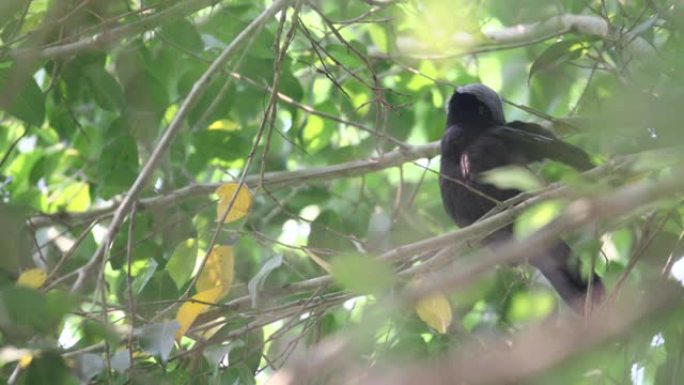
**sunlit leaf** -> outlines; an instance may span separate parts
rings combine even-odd
[[[226,215],[225,223],[233,222],[242,218],[247,215],[251,207],[253,200],[252,194],[247,187],[242,185],[236,195],[233,203],[227,216]],[[215,192],[219,197],[219,202],[217,206],[217,221],[220,221],[232,200],[235,193],[238,189],[239,183],[225,183],[218,187]]]
[[[490,170],[482,174],[480,178],[481,182],[492,184],[501,189],[515,189],[523,191],[528,191],[540,188],[541,184],[536,176],[526,168],[518,166],[505,166]]]
[[[441,334],[445,334],[452,321],[452,310],[449,301],[446,296],[440,293],[437,293],[421,299],[416,305],[415,310],[420,319],[424,321],[429,326]]]
[[[514,233],[519,237],[524,237],[538,230],[552,221],[560,214],[564,206],[564,201],[550,200],[531,207],[518,217],[514,225]]]
[[[240,129],[240,125],[236,122],[231,120],[223,119],[222,120],[218,120],[209,125],[208,129],[211,130],[227,131],[229,132],[236,131]]]
[[[507,315],[508,319],[513,322],[523,322],[535,319],[542,319],[550,314],[553,310],[556,303],[554,296],[550,291],[538,291],[534,292],[517,292],[512,296]]]
[[[31,288],[36,289],[40,288],[45,282],[47,277],[47,273],[43,270],[39,268],[34,268],[23,271],[17,281],[17,285]]]

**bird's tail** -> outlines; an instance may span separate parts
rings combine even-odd
[[[583,278],[580,269],[579,264],[575,265],[570,263],[571,249],[563,242],[559,242],[543,255],[533,259],[532,265],[539,269],[558,293],[563,300],[579,314],[584,314],[588,296],[593,307],[600,303],[604,294],[604,287],[599,277],[594,273],[591,280],[591,294],[589,294],[590,288],[589,280]]]

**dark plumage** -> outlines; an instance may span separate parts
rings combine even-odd
[[[481,84],[471,84],[457,88],[447,103],[447,119],[446,130],[441,142],[441,152],[440,187],[443,204],[447,212],[458,225],[462,227],[470,225],[496,206],[496,201],[502,202],[521,192],[513,189],[502,189],[490,184],[482,183],[479,178],[483,172],[499,167],[510,165],[523,165],[546,158],[562,162],[579,170],[584,170],[594,167],[588,156],[580,149],[556,138],[551,132],[536,124],[517,121],[506,123],[501,100],[496,92]],[[571,250],[562,240],[547,250],[539,251],[539,256],[530,262],[541,271],[564,300],[577,311],[581,313],[589,285],[581,276],[578,265],[571,263]],[[487,237],[484,242],[489,244],[511,238],[512,227],[508,225]],[[602,283],[594,274],[592,298],[598,302],[603,290]]]

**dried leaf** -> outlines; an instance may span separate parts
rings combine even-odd
[[[20,286],[36,289],[40,288],[45,282],[47,277],[47,273],[43,270],[38,268],[33,268],[25,271],[21,274],[17,281],[17,285]]]
[[[221,246],[217,245],[212,250],[196,283],[196,290],[200,292],[218,287],[225,288],[226,294],[232,284],[234,276],[234,255],[233,248],[229,246]]]
[[[449,302],[445,295],[438,293],[427,297],[420,300],[416,306],[415,310],[421,320],[422,320],[429,326],[436,330],[441,334],[445,334],[452,321],[452,310]]]
[[[191,300],[183,304],[179,309],[176,316],[176,320],[180,326],[175,336],[176,340],[180,340],[185,334],[196,319],[207,308],[209,303],[216,303],[221,296],[222,295],[223,287],[219,286],[208,290],[202,291],[193,296]]]
[[[240,188],[236,196],[224,223],[230,223],[240,219],[247,215],[251,207],[253,200],[252,194],[247,187],[243,185]],[[215,192],[219,197],[219,201],[217,207],[217,221],[220,221],[228,207],[239,185],[238,183],[226,183],[218,187]]]

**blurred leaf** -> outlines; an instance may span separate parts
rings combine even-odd
[[[34,269],[29,269],[22,272],[17,281],[17,285],[26,287],[36,289],[40,288],[45,282],[47,277],[47,273],[43,270],[39,268],[32,268]]]
[[[85,383],[89,383],[91,379],[103,371],[105,364],[104,360],[99,356],[95,354],[91,353],[79,354],[81,355],[76,356],[76,364],[75,370],[79,378]]]
[[[449,301],[446,296],[440,293],[436,293],[422,299],[415,305],[415,310],[419,317],[429,326],[441,334],[445,334],[452,321],[452,310]]]
[[[307,243],[309,247],[319,254],[328,254],[351,249],[351,244],[340,232],[342,228],[342,222],[338,214],[331,210],[323,210],[311,224],[311,230],[308,237]]]
[[[102,108],[106,110],[113,111],[121,110],[124,104],[124,99],[122,90],[116,79],[100,66],[94,65],[83,67],[82,73],[89,86],[91,92],[94,97],[96,103]]]
[[[175,47],[178,46],[187,51],[198,54],[203,51],[203,42],[198,32],[192,23],[186,20],[182,19],[165,25],[161,29],[161,33],[167,43]]]
[[[169,102],[169,97],[167,93],[165,85],[158,80],[151,72],[145,71],[139,71],[127,82],[124,88],[124,96],[127,106],[132,110],[140,112],[149,112],[161,116],[168,106]]]
[[[184,285],[191,276],[197,260],[197,256],[198,248],[196,239],[191,238],[177,244],[177,245],[167,263],[165,268],[179,289]]]
[[[528,191],[538,189],[542,186],[537,176],[528,169],[520,166],[503,166],[487,171],[480,176],[480,181],[484,183],[488,183],[502,189],[514,189],[524,191]]]
[[[0,67],[0,94],[4,103],[0,104],[0,108],[15,116],[30,125],[40,127],[44,123],[46,111],[45,100],[41,89],[34,79],[35,78],[29,76],[24,79],[17,78],[14,72],[18,70],[14,67],[8,68],[4,68]],[[10,77],[10,75],[15,75],[15,77]]]
[[[160,358],[164,362],[168,361],[169,355],[173,347],[175,336],[180,327],[179,322],[175,321],[148,324],[142,327],[138,332],[140,340],[140,347],[146,352]]]
[[[565,202],[557,200],[550,200],[538,204],[528,209],[515,220],[514,227],[514,234],[519,238],[523,238],[533,233],[553,221],[562,211],[565,206]]]
[[[76,377],[72,375],[64,359],[58,354],[51,352],[45,352],[32,360],[31,364],[21,376],[19,383],[23,385],[40,385],[44,384],[67,385],[77,385],[80,383]]]
[[[512,322],[524,322],[532,320],[539,320],[544,318],[551,314],[557,304],[554,295],[549,291],[538,291],[530,292],[518,291],[512,296],[507,315],[508,320]]]
[[[125,373],[131,366],[130,358],[130,354],[127,349],[118,352],[111,357],[110,361],[112,369],[113,369],[121,373]]]
[[[269,259],[262,265],[257,274],[250,279],[248,283],[248,291],[251,297],[252,301],[252,306],[255,307],[257,306],[258,295],[270,273],[282,265],[283,259],[282,255],[279,254]]]
[[[529,72],[528,81],[538,72],[550,70],[564,63],[577,59],[583,54],[587,47],[576,40],[565,40],[554,44],[544,50],[533,62]]]
[[[390,289],[395,281],[395,277],[392,267],[388,263],[369,256],[352,254],[337,257],[332,260],[332,275],[333,279],[346,289],[358,294],[380,294]]]
[[[95,179],[97,183],[96,193],[107,200],[116,194],[128,189],[138,175],[139,164],[137,146],[134,140],[128,132],[126,124],[123,119],[117,119],[107,130],[108,134],[107,141],[95,165]]]
[[[0,308],[5,316],[0,316],[0,327],[6,331],[12,331],[15,337],[25,337],[34,333],[44,334],[48,333],[56,320],[50,314],[45,297],[33,289],[22,287],[7,287],[0,291]]]

